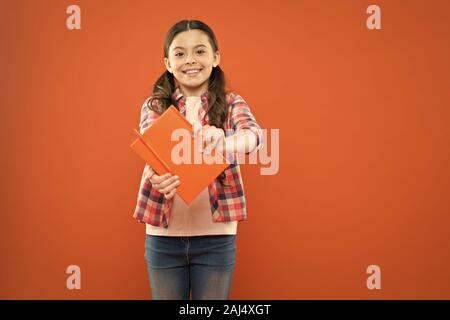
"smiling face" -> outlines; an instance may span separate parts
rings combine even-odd
[[[164,60],[167,70],[172,73],[177,80],[181,91],[184,96],[199,96],[208,89],[208,80],[212,72],[212,68],[218,65],[220,60],[220,55],[218,51],[214,52],[208,37],[206,33],[196,29],[181,32],[175,36],[169,48],[168,55]]]

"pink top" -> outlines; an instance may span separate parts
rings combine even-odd
[[[146,226],[146,233],[151,235],[174,236],[193,236],[208,235],[231,234],[236,234],[238,221],[224,222],[213,222],[210,206],[208,189],[206,186],[201,193],[188,206],[176,193],[173,199],[173,205],[172,209],[171,220],[167,228],[157,227],[147,223]],[[201,97],[190,96],[186,98],[186,119],[192,124],[198,121],[200,106],[201,108]]]

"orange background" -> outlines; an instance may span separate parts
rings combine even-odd
[[[235,299],[309,299],[450,298],[450,199],[450,125],[449,1],[244,1],[240,0],[214,1],[6,1],[0,3],[1,68],[0,123],[1,149],[0,298],[117,299],[150,299],[150,292],[144,260],[145,227],[132,219],[143,163],[129,147],[139,123],[140,108],[157,77],[164,71],[162,52],[164,37],[171,25],[184,18],[199,19],[210,25],[217,35],[222,56],[221,64],[228,78],[230,88],[244,96],[262,128],[280,130],[280,169],[277,175],[261,176],[259,164],[242,166],[250,219],[238,225],[237,262],[231,297]],[[373,3],[381,6],[382,30],[366,29],[366,8]],[[72,3],[81,6],[81,30],[66,29],[66,7]],[[81,290],[66,289],[66,267],[72,263],[81,267]],[[372,264],[381,266],[381,290],[368,290],[366,268]]]

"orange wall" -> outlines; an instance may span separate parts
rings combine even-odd
[[[280,169],[277,175],[260,176],[261,165],[243,165],[249,219],[239,225],[237,263],[232,292],[232,299],[387,298],[450,298],[450,185],[450,118],[449,1],[252,1],[107,1],[7,1],[0,4],[0,85],[1,188],[0,215],[0,298],[117,299],[150,299],[144,256],[145,227],[132,219],[143,163],[129,147],[139,122],[141,104],[148,95],[155,79],[163,72],[162,45],[166,31],[174,22],[186,18],[205,20],[216,32],[222,54],[221,63],[232,88],[246,99],[262,128],[280,130]],[[372,3],[382,6],[382,30],[373,31],[366,29],[366,8]],[[67,290],[65,268],[72,264],[80,265],[82,290]],[[66,29],[66,7],[72,3],[81,6],[81,30]],[[366,268],[373,264],[381,266],[381,291],[366,288]]]

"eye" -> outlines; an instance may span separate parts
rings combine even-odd
[[[178,52],[174,54],[176,55],[175,56],[179,57],[183,55],[183,53],[182,52]]]
[[[205,52],[204,50],[200,49],[201,50],[197,50],[197,53],[201,54]]]

